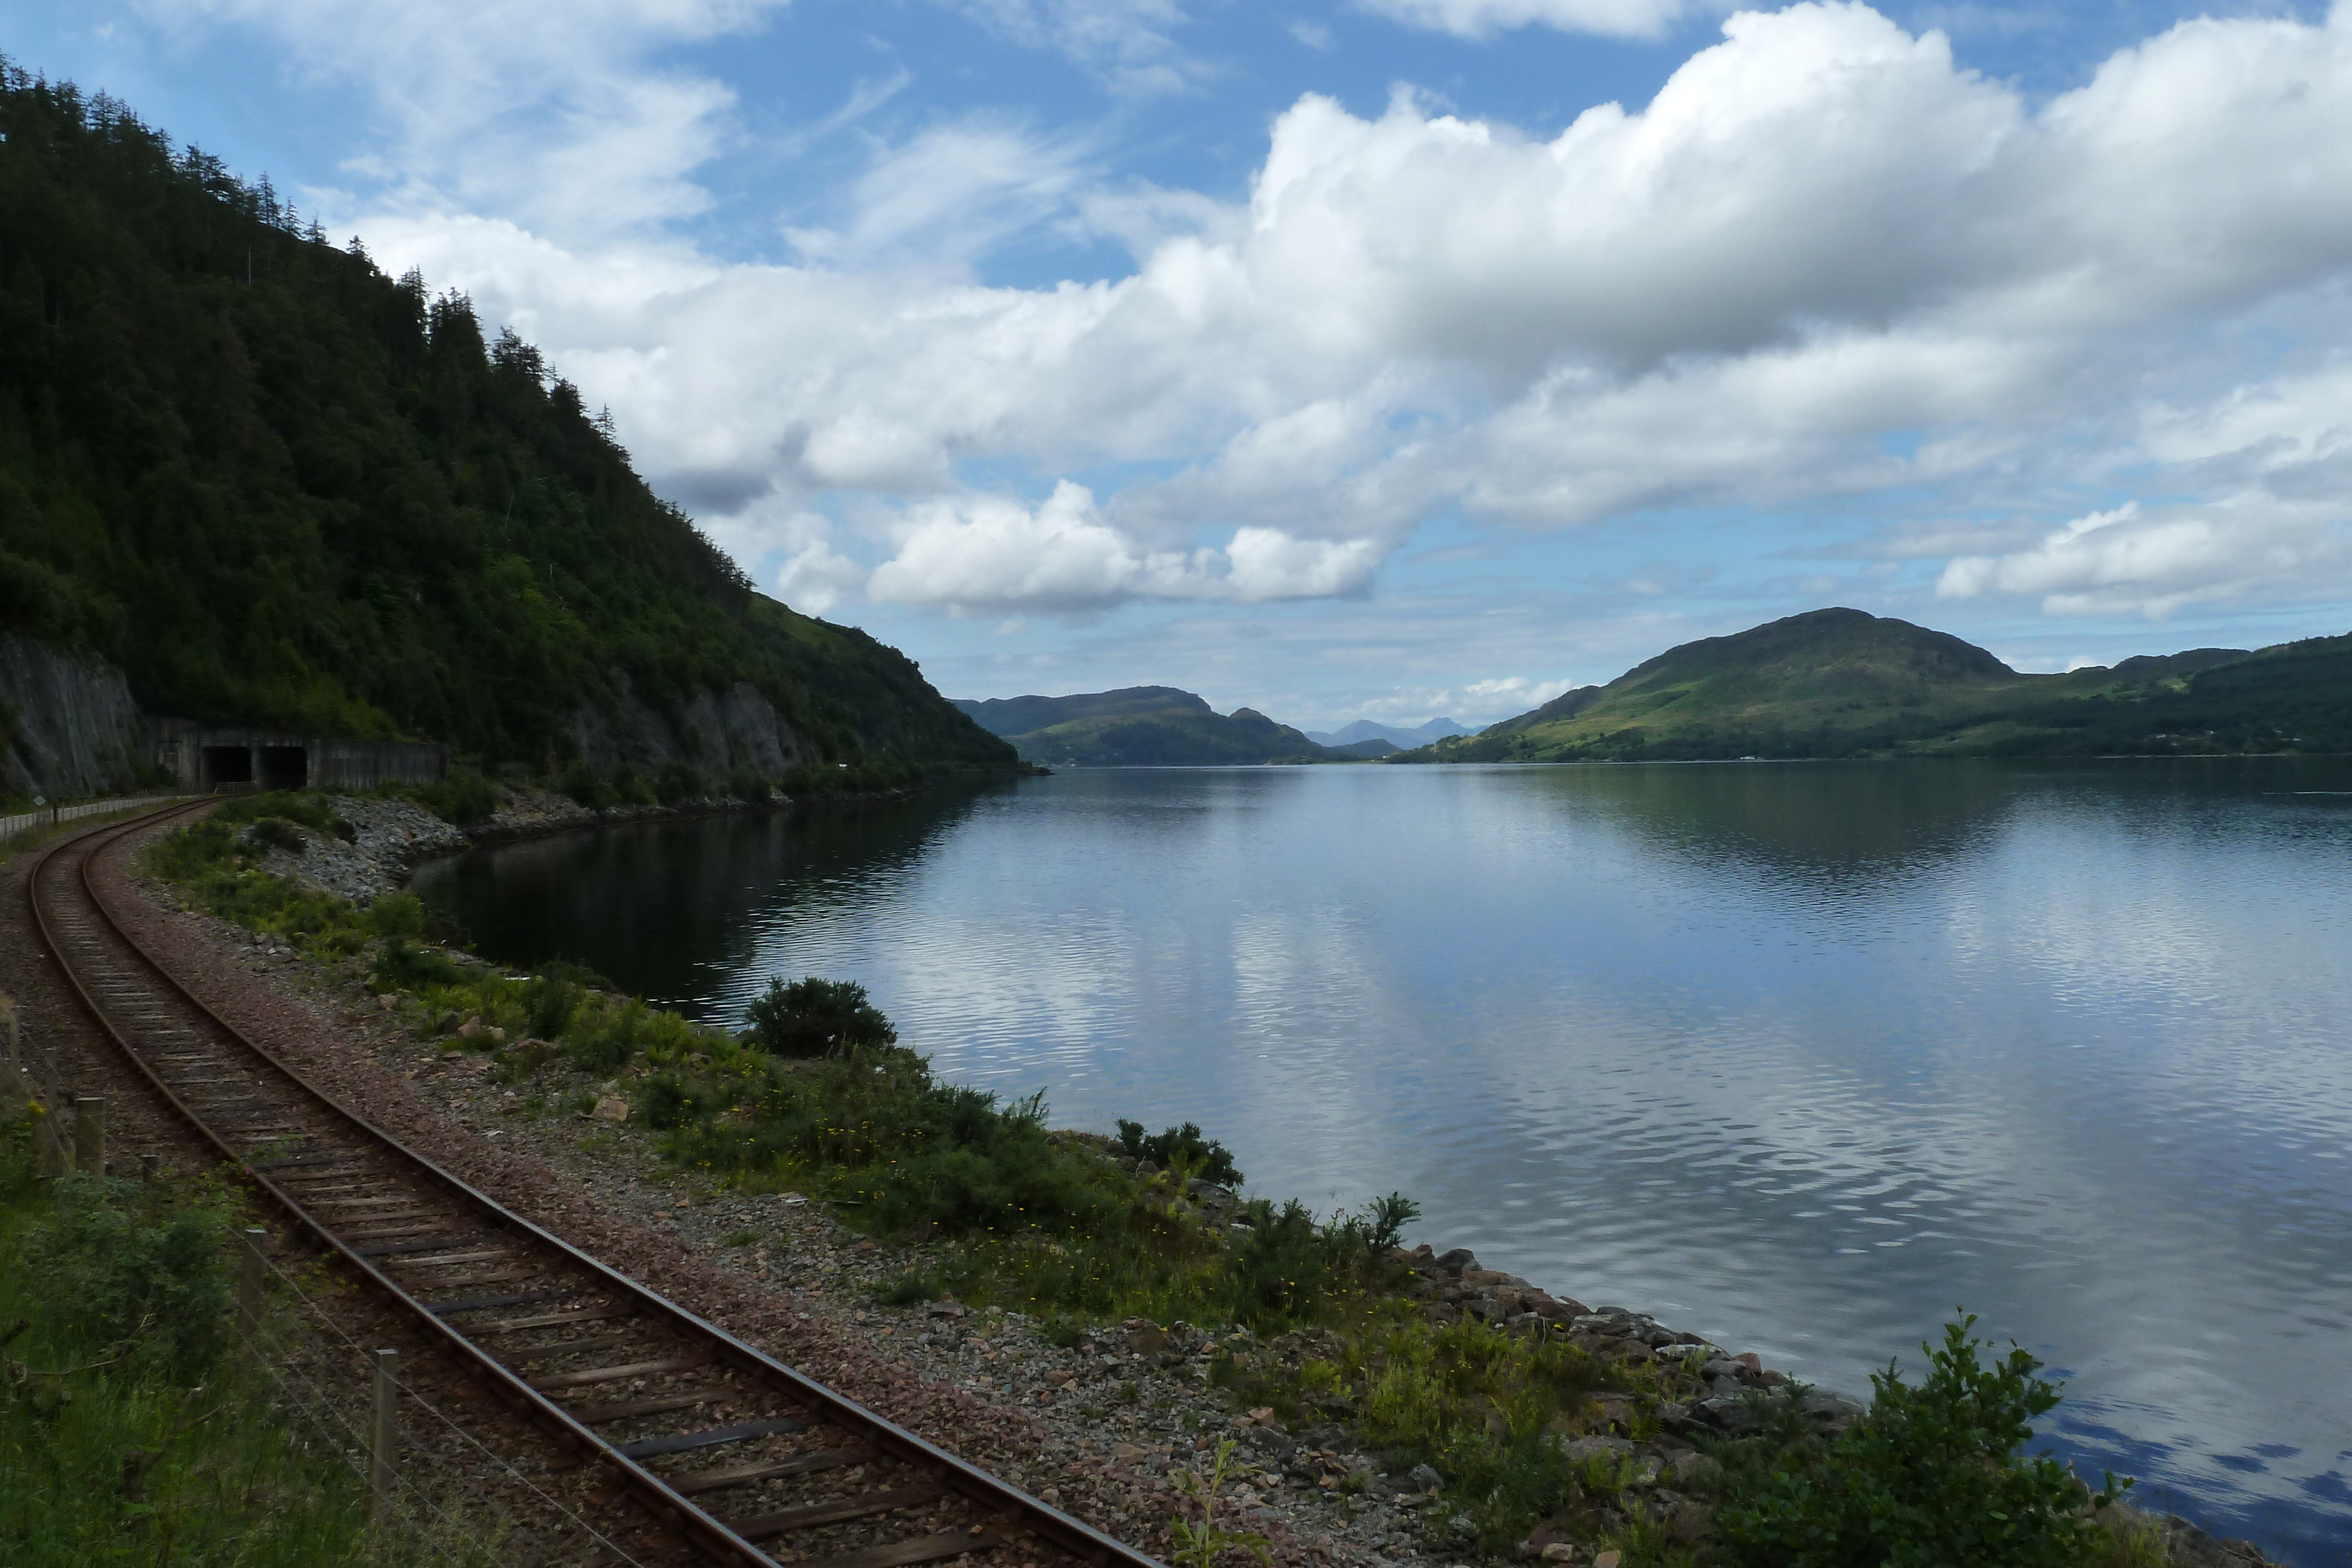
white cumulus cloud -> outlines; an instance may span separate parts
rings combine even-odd
[[[1244,602],[1353,593],[1367,586],[1383,553],[1371,540],[1301,539],[1265,528],[1240,528],[1223,549],[1153,550],[1141,547],[1103,518],[1088,488],[1064,480],[1046,501],[1033,508],[1011,497],[985,496],[920,504],[908,513],[894,555],[874,572],[867,590],[875,599],[976,609],[1022,606],[1065,612],[1097,610],[1136,597],[1230,600]]]
[[[2025,594],[2063,613],[2352,589],[2332,544],[2347,490],[2343,369],[2328,358],[2352,333],[2352,7],[2318,23],[2246,17],[2189,21],[2106,60],[2083,87],[2039,103],[1958,65],[1942,34],[1913,34],[1859,3],[1738,13],[1643,106],[1596,106],[1549,140],[1430,107],[1408,91],[1370,117],[1309,94],[1276,118],[1245,204],[1108,184],[1093,149],[984,119],[934,125],[876,152],[837,222],[801,231],[801,265],[714,262],[657,235],[579,237],[444,138],[450,191],[483,211],[388,202],[362,228],[380,256],[470,289],[615,413],[655,480],[707,514],[767,505],[897,519],[834,538],[810,565],[881,556],[868,591],[910,603],[1091,609],[1138,597],[1261,599],[1360,592],[1424,517],[1451,509],[1528,528],[1584,525],[1653,509],[1932,493],[1939,516],[2002,515],[2000,548],[1955,548],[1948,595]],[[1139,252],[1127,277],[1025,288],[975,282],[974,258],[1026,225],[1094,225]],[[1175,5],[1006,4],[984,7],[1009,32],[1146,62],[1183,16]],[[589,105],[597,93],[694,88],[631,62],[664,13],[649,0],[585,31],[615,40],[566,79],[551,44],[512,68],[550,104]],[[1466,31],[1534,23],[1655,29],[1680,14],[1664,6],[1426,0],[1424,20]],[[672,183],[624,172],[625,212],[662,212],[723,115],[715,99],[673,116]],[[1126,478],[1021,498],[970,476],[989,463],[1054,476],[1113,471]],[[676,29],[748,27],[768,9],[677,3]],[[2067,535],[2088,486],[2142,505],[2131,517]],[[599,143],[587,130],[528,170],[589,170]],[[325,53],[327,26],[253,0],[237,14],[275,16]],[[2019,516],[2041,517],[2042,542],[2011,549]]]
[[[1642,38],[1661,37],[1677,21],[1699,8],[1685,0],[1359,0],[1364,7],[1406,24],[1472,38],[1484,38],[1507,29],[1533,25],[1549,26],[1564,31]]]

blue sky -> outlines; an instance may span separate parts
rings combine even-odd
[[[109,90],[370,246],[516,326],[616,420],[642,468],[777,593],[905,648],[950,695],[988,696],[1167,682],[1304,725],[1497,718],[1685,641],[1837,602],[1957,631],[2027,669],[2352,630],[2352,14],[2305,6],[1812,5],[1749,13],[1670,0],[665,0],[107,3],[10,5],[1,46],[23,66]]]

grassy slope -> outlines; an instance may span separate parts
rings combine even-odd
[[[2243,750],[2352,750],[2352,638],[2324,639],[2263,651],[2206,650],[2060,675],[2021,675],[1984,651],[1947,634],[1851,610],[1823,610],[1673,649],[1604,686],[1580,688],[1475,737],[1442,742],[1410,756],[1415,760],[1696,759],[1759,756],[2197,754]]]
[[[1042,763],[1071,761],[1092,766],[1171,766],[1261,763],[1320,758],[1329,754],[1300,732],[1245,707],[1220,716],[1200,696],[1171,687],[1141,687],[1056,698],[1032,696],[957,704],[981,724],[1014,743],[1024,759]]]
[[[232,1355],[231,1287],[226,1237],[237,1217],[224,1192],[206,1185],[70,1176],[46,1189],[35,1183],[28,1123],[0,1124],[0,1560],[26,1568],[171,1563],[191,1568],[301,1568],[321,1563],[383,1564],[460,1561],[383,1531],[371,1539],[365,1494],[345,1464],[289,1425],[269,1377]]]
[[[508,334],[490,344],[462,297],[431,299],[416,276],[396,280],[297,226],[290,213],[193,150],[182,156],[121,108],[9,73],[0,86],[0,624],[118,663],[147,711],[357,736],[411,735],[446,740],[488,760],[543,765],[562,756],[565,719],[583,703],[610,700],[616,670],[655,707],[673,710],[694,692],[751,681],[831,760],[890,752],[915,761],[1003,765],[1010,753],[932,693],[913,664],[859,632],[814,622],[762,597],[681,512],[651,495],[609,433],[530,347]]]

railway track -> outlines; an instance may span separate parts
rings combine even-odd
[[[1008,1562],[1068,1557],[1098,1568],[1160,1568],[1155,1561],[940,1449],[736,1338],[524,1219],[357,1116],[202,1003],[116,922],[89,875],[93,859],[131,831],[198,809],[201,802],[68,839],[42,853],[25,882],[41,938],[88,1009],[169,1110],[231,1161],[306,1234],[389,1301],[508,1406],[524,1414],[584,1462],[604,1466],[660,1525],[720,1563],[807,1568],[907,1568],[964,1557]]]

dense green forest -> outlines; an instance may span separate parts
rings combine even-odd
[[[1012,741],[1024,760],[1041,764],[1069,762],[1088,766],[1199,766],[1296,762],[1361,756],[1360,752],[1335,753],[1308,739],[1303,733],[1246,707],[1221,716],[1199,695],[1172,687],[1149,686],[1056,697],[1034,695],[982,701],[958,699],[956,706],[987,729]]]
[[[0,65],[0,627],[117,664],[146,712],[362,737],[400,736],[445,740],[488,763],[545,769],[564,759],[569,716],[614,698],[614,671],[654,709],[672,715],[695,694],[750,681],[824,759],[895,758],[933,765],[1010,765],[1012,750],[951,708],[895,650],[764,598],[678,509],[654,496],[576,390],[510,331],[488,340],[467,298],[381,272],[357,244],[340,249],[261,183],[247,185],[194,146],[179,152],[120,104]]]
[[[2052,675],[2021,674],[1986,651],[1946,633],[1849,609],[1826,609],[1671,649],[1605,685],[1580,687],[1472,737],[1450,738],[1396,758],[1401,761],[1572,761],[1900,756],[2168,756],[2287,752],[2352,752],[2352,636],[2315,639],[2259,651],[2202,649]]]

